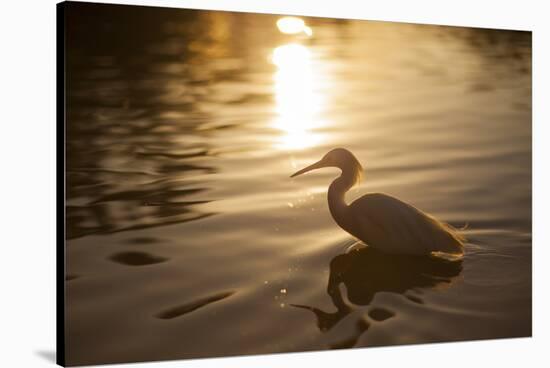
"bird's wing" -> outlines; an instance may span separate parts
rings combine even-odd
[[[437,220],[413,206],[387,194],[379,193],[370,193],[353,202],[350,206],[358,234],[351,233],[374,247],[391,253],[416,254],[425,254],[438,249],[439,246],[449,242],[449,234]]]

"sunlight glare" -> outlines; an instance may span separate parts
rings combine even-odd
[[[277,26],[280,32],[287,34],[298,34],[304,32],[307,36],[311,36],[313,33],[311,28],[306,25],[302,19],[296,17],[292,17],[291,16],[280,18],[277,22]]]
[[[287,44],[278,47],[273,51],[272,62],[279,68],[274,76],[276,109],[277,117],[274,123],[274,127],[283,132],[282,142],[278,142],[278,147],[288,149],[300,149],[310,147],[320,142],[320,135],[312,131],[319,126],[320,113],[322,104],[318,86],[318,75],[315,70],[311,52],[307,47],[297,44]]]

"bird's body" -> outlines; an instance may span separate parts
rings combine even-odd
[[[457,253],[462,253],[462,242],[454,233],[453,229],[411,205],[391,196],[381,193],[369,193],[358,199],[348,206],[355,223],[346,231],[373,247],[388,253],[403,254],[428,254],[432,252]]]
[[[426,255],[438,253],[462,255],[464,238],[451,226],[439,221],[432,216],[423,212],[415,207],[387,194],[379,193],[370,193],[365,195],[348,205],[345,200],[345,194],[359,179],[362,173],[362,167],[354,156],[348,151],[344,149],[336,149],[331,151],[320,161],[297,172],[293,176],[299,175],[311,170],[324,167],[339,167],[342,171],[342,175],[333,181],[328,190],[328,200],[330,212],[336,223],[346,231],[366,244],[380,251],[391,254]]]

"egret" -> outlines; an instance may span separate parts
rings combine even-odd
[[[463,245],[465,239],[458,230],[413,206],[387,194],[379,193],[369,193],[356,200],[348,206],[345,200],[345,193],[359,182],[363,172],[363,168],[355,156],[348,150],[341,148],[336,148],[327,153],[321,160],[294,173],[291,178],[313,170],[328,167],[335,167],[341,170],[342,174],[330,184],[328,191],[328,202],[330,213],[337,224],[346,231],[370,247],[388,254],[415,255],[428,255],[459,257],[464,254]]]

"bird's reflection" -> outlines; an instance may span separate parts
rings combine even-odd
[[[341,283],[346,286],[348,300],[354,305],[369,305],[377,292],[389,292],[404,294],[409,290],[423,288],[432,288],[442,284],[451,283],[455,277],[459,275],[462,269],[462,260],[452,261],[433,257],[398,255],[388,255],[367,247],[361,249],[338,255],[331,260],[327,292],[336,308],[336,312],[327,312],[315,307],[304,305],[292,304],[292,306],[310,310],[316,315],[317,325],[321,331],[328,331],[341,320],[353,311],[354,307],[345,301],[339,287]],[[422,302],[417,298],[411,295],[410,299],[417,302]]]

